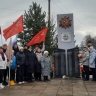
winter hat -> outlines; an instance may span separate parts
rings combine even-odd
[[[3,47],[7,47],[7,44],[3,44]]]
[[[33,48],[30,46],[28,46],[28,49]]]
[[[89,48],[87,46],[83,46],[83,48]]]
[[[92,41],[87,41],[87,43],[92,43]]]
[[[19,50],[24,49],[23,47],[19,47]]]
[[[24,47],[29,47],[26,45],[24,45]]]
[[[35,47],[39,47],[37,44]]]
[[[48,51],[44,51],[44,54],[48,53],[49,55],[49,52]]]
[[[92,47],[91,45],[90,49],[94,49],[93,45]]]

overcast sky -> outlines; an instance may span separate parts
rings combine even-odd
[[[73,13],[74,15],[74,32],[76,36],[75,35],[76,43],[76,44],[80,45],[80,44],[82,40],[85,35],[90,34],[93,36],[95,36],[96,34],[96,0],[51,0],[51,13],[54,17],[56,21],[57,19],[57,14],[62,14]],[[24,14],[24,10],[28,10],[29,9],[29,5],[31,5],[33,1],[34,2],[37,2],[38,5],[39,3],[42,8],[44,12],[45,10],[48,15],[48,0],[0,0],[0,24],[2,28],[2,30],[7,27],[13,22],[22,14]],[[6,43],[4,40],[3,43]]]

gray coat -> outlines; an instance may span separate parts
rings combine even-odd
[[[90,55],[89,62],[89,67],[91,68],[95,68],[95,62],[96,54],[96,50],[94,49],[90,51]]]
[[[84,51],[82,58],[82,64],[84,65],[89,66],[89,51]]]
[[[51,60],[49,56],[46,56],[44,55],[41,60],[42,73],[43,76],[47,76],[50,75],[52,63],[51,64]]]

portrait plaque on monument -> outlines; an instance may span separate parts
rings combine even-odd
[[[61,41],[64,42],[68,42],[66,43],[71,42],[71,36],[70,32],[65,32],[61,33]]]

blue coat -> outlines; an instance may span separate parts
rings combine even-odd
[[[16,69],[17,67],[16,60],[16,56],[13,56],[12,59],[12,63],[10,67],[10,69]]]
[[[50,75],[52,63],[51,64],[51,60],[49,56],[43,56],[41,60],[42,73],[43,76],[47,76]]]
[[[95,68],[95,62],[96,54],[96,50],[94,49],[90,51],[89,64],[90,69],[91,68]]]

